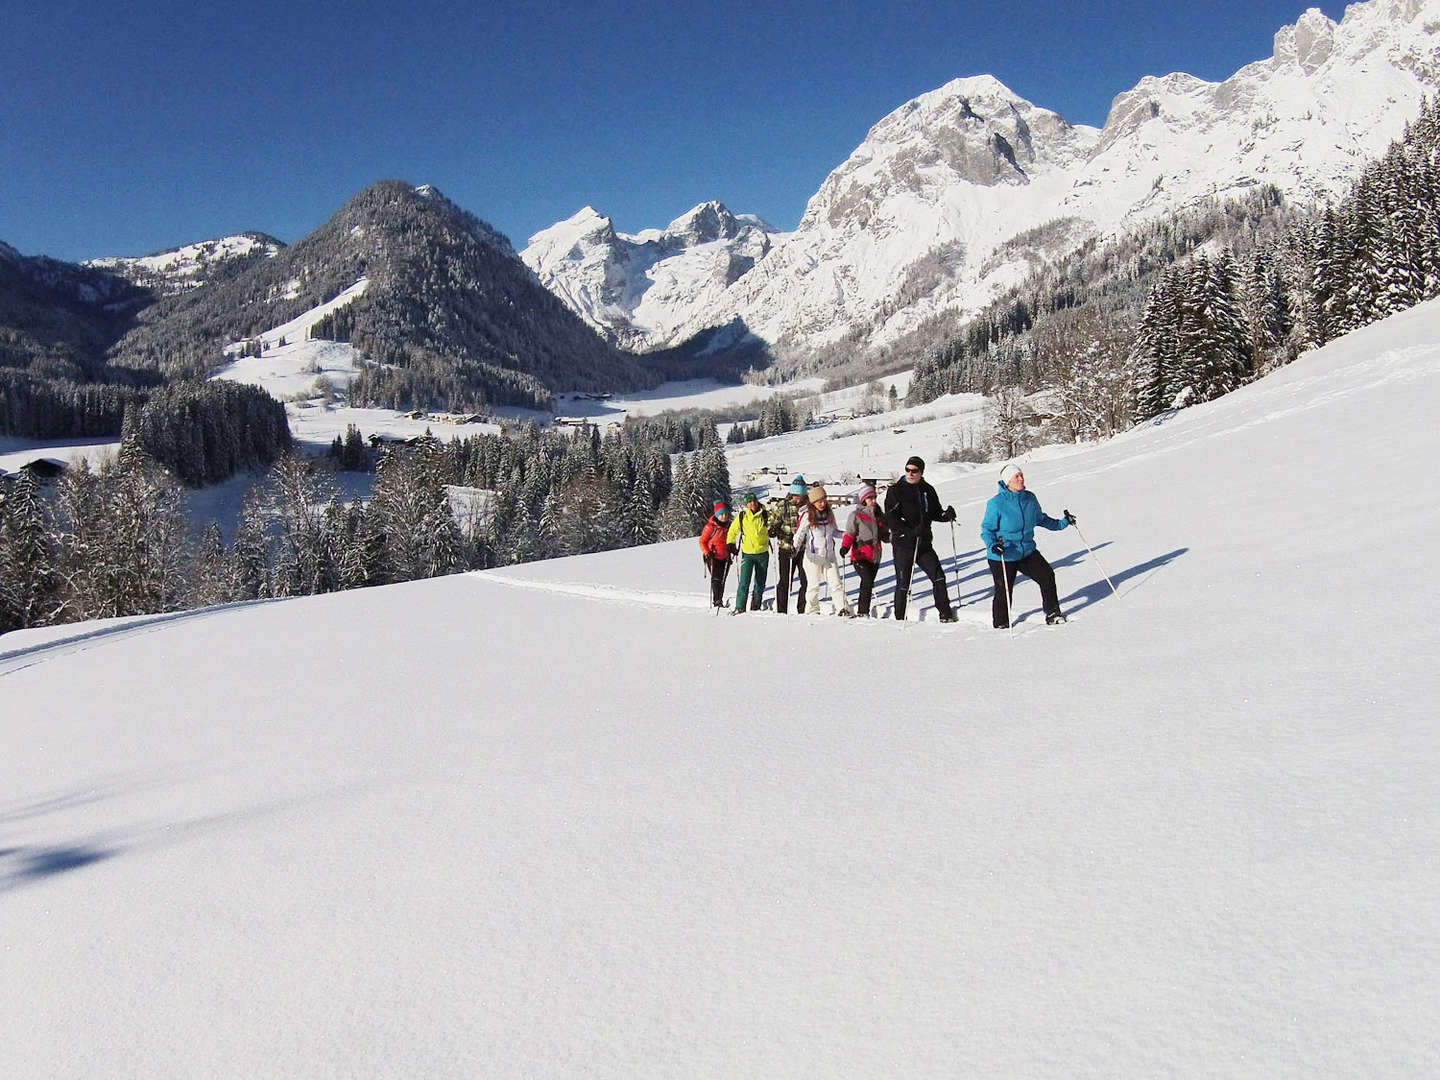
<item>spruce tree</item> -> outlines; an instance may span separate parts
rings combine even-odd
[[[40,625],[55,605],[58,582],[55,553],[37,483],[29,471],[22,471],[17,477],[0,485],[0,633]]]

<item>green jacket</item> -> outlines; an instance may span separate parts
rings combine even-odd
[[[727,537],[727,543],[738,546],[741,553],[755,555],[764,553],[768,555],[770,548],[770,536],[767,513],[763,508],[757,513],[752,513],[747,507],[735,515]]]
[[[781,551],[793,551],[793,539],[805,504],[795,504],[786,496],[772,501],[769,506],[769,534],[778,544]]]

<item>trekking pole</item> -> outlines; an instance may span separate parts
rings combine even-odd
[[[1112,594],[1118,597],[1118,591],[1103,565],[1089,544],[1072,515],[1066,510],[1065,515],[1077,532],[1092,558],[1094,558],[1105,579],[1112,589]]]
[[[998,560],[1001,571],[1001,582],[999,586],[1002,590],[1005,602],[1005,619],[1009,634],[1013,640],[1014,634],[1014,629],[1011,611],[1010,578],[1009,580],[1007,565],[1001,552]]]
[[[952,569],[955,579],[955,607],[963,606],[963,602],[961,598],[960,581],[958,573],[958,549],[955,538],[955,525],[953,519],[950,523],[950,528],[952,540]]]

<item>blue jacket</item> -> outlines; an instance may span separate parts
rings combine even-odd
[[[1037,525],[1058,532],[1069,526],[1065,519],[1054,519],[1044,514],[1035,495],[1026,488],[1014,493],[1004,483],[1000,483],[998,493],[988,501],[981,525],[981,536],[991,562],[1003,559],[991,550],[997,539],[1003,539],[1005,546],[1003,562],[1018,562],[1035,551],[1034,530]]]

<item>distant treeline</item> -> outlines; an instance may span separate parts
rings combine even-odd
[[[247,498],[231,544],[212,523],[197,538],[186,515],[179,481],[141,448],[139,430],[129,431],[116,459],[95,471],[82,463],[45,489],[28,472],[0,481],[0,631],[87,619],[173,611],[195,606],[327,592],[696,535],[716,499],[730,495],[727,463],[713,424],[693,428],[667,421],[629,425],[602,438],[594,427],[571,433],[529,426],[515,437],[483,435],[444,444],[432,438],[380,455],[370,502],[342,502],[325,472],[291,454],[281,457]],[[698,449],[672,466],[667,443],[694,444]],[[193,426],[205,427],[203,408],[187,413],[165,404],[163,416],[188,415]],[[340,446],[360,443],[358,430]],[[179,438],[176,445],[209,445]]]
[[[146,392],[135,387],[44,378],[16,368],[0,368],[0,434],[36,439],[101,438],[119,436],[127,409],[133,410],[146,400]]]

